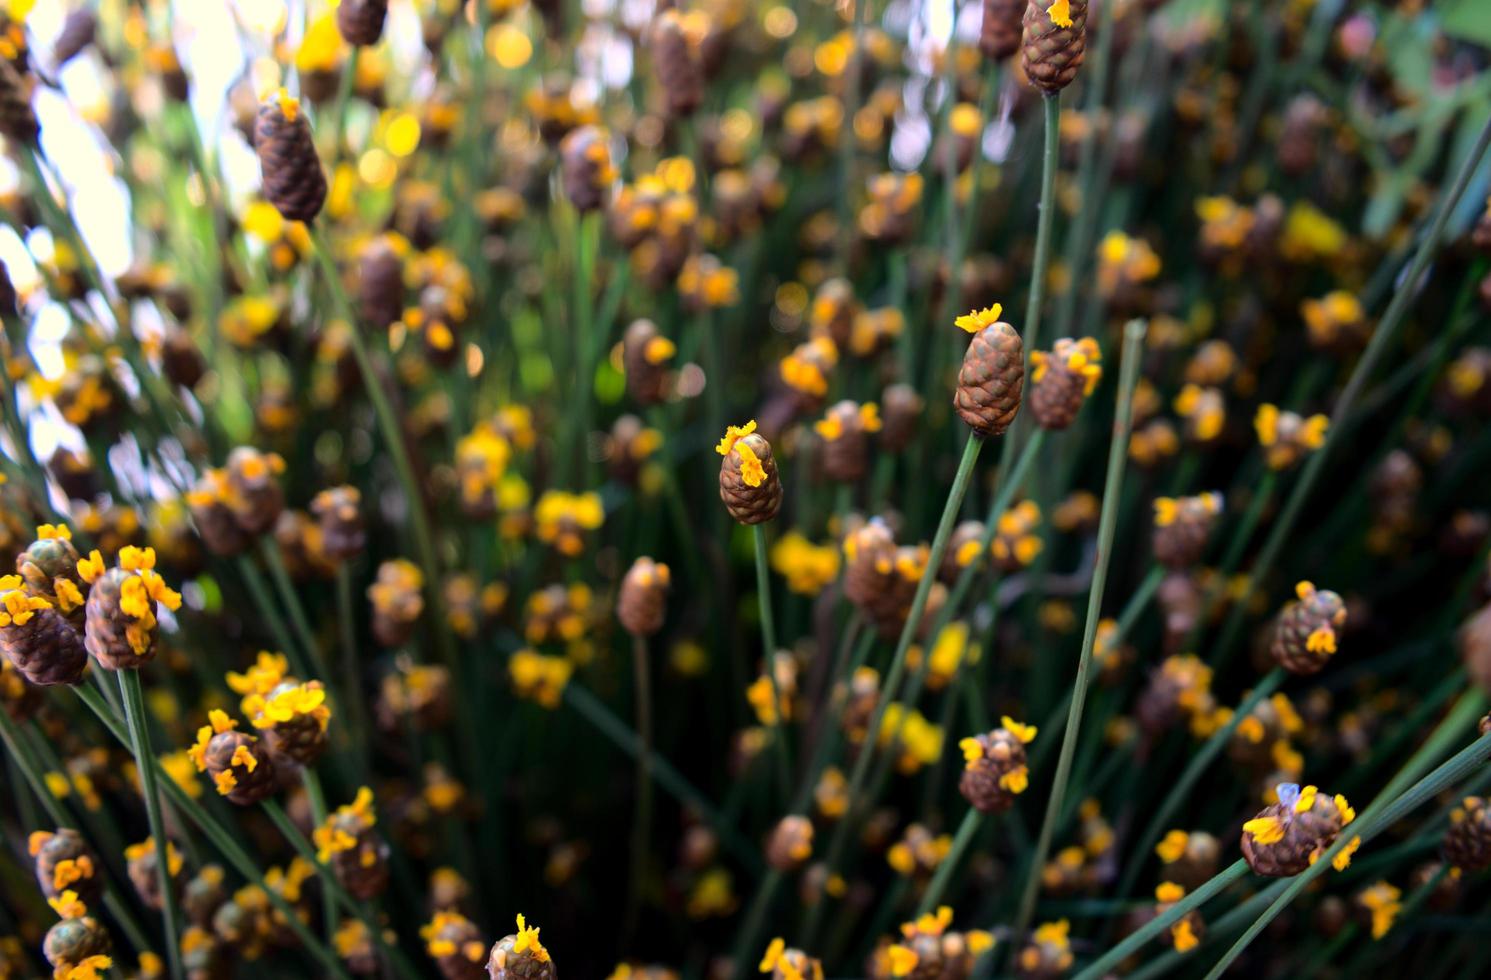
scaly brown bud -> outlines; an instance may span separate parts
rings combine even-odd
[[[652,636],[662,627],[666,612],[666,598],[670,583],[669,567],[644,556],[637,559],[623,578],[617,601],[617,616],[623,628],[634,637]]]
[[[1038,729],[1004,717],[1000,726],[987,733],[962,739],[959,744],[965,758],[965,767],[959,781],[959,791],[974,808],[984,813],[1002,812],[1010,808],[1018,795],[1028,787],[1028,771],[1025,745],[1034,739]]]
[[[405,298],[404,266],[397,241],[386,234],[370,239],[359,252],[356,298],[361,326],[369,330],[378,331],[387,329],[390,324],[400,321],[404,312]]]
[[[1194,496],[1178,498],[1161,497],[1154,500],[1155,518],[1152,540],[1155,559],[1170,569],[1182,570],[1197,564],[1204,556],[1211,533],[1222,510],[1223,499],[1221,493],[1211,492]]]
[[[668,115],[673,118],[691,117],[703,101],[704,75],[697,46],[708,27],[707,16],[700,13],[684,13],[676,9],[661,11],[654,22],[651,35],[651,54],[658,81],[663,91]]]
[[[1271,648],[1272,656],[1279,665],[1297,675],[1312,675],[1322,670],[1337,649],[1339,628],[1345,623],[1347,614],[1344,602],[1336,593],[1326,590],[1317,590],[1306,580],[1296,585],[1297,600],[1286,604],[1275,624]]]
[[[1344,828],[1354,820],[1356,814],[1342,795],[1332,797],[1320,792],[1313,786],[1300,787],[1292,783],[1281,783],[1277,788],[1278,802],[1268,807],[1243,825],[1241,844],[1243,855],[1254,873],[1265,876],[1286,877],[1298,874],[1314,863],[1335,841]],[[1350,845],[1334,858],[1337,870],[1345,869],[1355,848]]]
[[[561,179],[565,193],[573,206],[582,213],[600,209],[605,203],[617,175],[610,154],[608,131],[598,126],[584,125],[570,132],[561,142],[559,148]]]
[[[1058,92],[1072,82],[1084,59],[1086,40],[1087,0],[1030,0],[1023,18],[1022,64],[1030,83],[1049,96]]]
[[[261,166],[263,197],[288,220],[310,222],[319,214],[327,193],[327,185],[308,122],[297,100],[281,88],[260,105],[255,124],[254,145]]]
[[[1484,798],[1473,796],[1464,797],[1460,806],[1451,811],[1450,822],[1443,843],[1443,853],[1446,861],[1455,867],[1471,871],[1479,871],[1491,866],[1491,809]]]
[[[1070,426],[1083,405],[1101,378],[1100,349],[1093,338],[1076,339],[1062,338],[1055,342],[1052,352],[1036,351],[1031,354],[1033,386],[1029,399],[1029,407],[1039,425],[1048,430],[1062,430]]]
[[[370,47],[377,44],[381,37],[387,12],[387,0],[341,0],[336,9],[336,21],[339,32],[349,45],[360,47]]]
[[[1022,341],[1011,325],[998,320],[1002,308],[997,305],[958,318],[958,326],[971,332],[976,331],[966,353],[959,373],[954,405],[958,415],[977,433],[985,438],[1003,434],[1013,421],[1021,406],[1024,378],[1024,354]]]
[[[979,48],[986,58],[996,61],[1004,61],[1020,49],[1023,30],[1023,17],[1027,0],[982,0],[982,18],[979,37]]]
[[[755,432],[756,424],[753,419],[742,427],[730,426],[715,450],[723,457],[720,473],[720,496],[732,518],[741,524],[754,525],[773,519],[780,509],[783,491],[771,447],[765,438]]]

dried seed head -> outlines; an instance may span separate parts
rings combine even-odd
[[[274,762],[266,747],[253,736],[236,731],[236,724],[224,712],[214,709],[209,714],[209,724],[199,728],[196,742],[188,752],[198,771],[209,775],[218,793],[237,805],[250,805],[260,802],[273,794],[277,787]]]
[[[54,833],[43,831],[33,832],[28,839],[28,850],[34,860],[35,874],[43,895],[50,900],[58,898],[69,889],[86,905],[93,906],[102,900],[104,886],[103,869],[96,856],[78,831],[70,828],[61,828]]]
[[[896,383],[887,387],[882,394],[881,403],[882,426],[879,439],[880,446],[885,452],[898,453],[904,451],[916,436],[918,423],[925,405],[924,400],[916,390],[908,384]]]
[[[350,46],[369,47],[376,45],[381,37],[387,12],[387,0],[341,0],[336,9],[336,22],[339,32]]]
[[[1315,786],[1300,787],[1293,783],[1281,783],[1277,788],[1278,801],[1244,824],[1241,839],[1242,854],[1254,873],[1266,876],[1286,877],[1298,874],[1313,864],[1335,841],[1344,828],[1354,820],[1355,812],[1340,794],[1332,797],[1318,791]],[[1355,846],[1349,845],[1334,858],[1335,869],[1342,870],[1348,865]]]
[[[1443,843],[1444,859],[1453,866],[1469,871],[1479,871],[1491,866],[1491,809],[1484,798],[1473,796],[1463,798],[1460,806],[1451,811],[1450,822]]]
[[[1028,788],[1029,776],[1025,746],[1036,737],[1037,728],[1014,721],[1007,716],[1002,719],[1001,726],[986,733],[962,739],[959,746],[964,755],[965,765],[959,781],[959,791],[972,806],[984,813],[1002,812],[1013,806],[1016,797]]]
[[[559,150],[562,182],[564,190],[572,205],[581,213],[597,210],[603,207],[617,176],[610,152],[608,130],[597,126],[587,125],[571,131],[560,143]]]
[[[24,586],[19,575],[0,576],[0,652],[29,683],[37,686],[74,685],[81,681],[87,662],[87,653],[76,626],[53,605],[53,601],[34,593]],[[76,600],[81,610],[82,595],[73,595],[69,602]],[[71,583],[64,580],[63,593]]]
[[[1061,430],[1070,426],[1101,378],[1101,351],[1093,338],[1075,340],[1063,338],[1056,342],[1051,352],[1037,351],[1031,352],[1032,374],[1032,389],[1029,399],[1029,407],[1039,425],[1049,430]]]
[[[1086,42],[1087,0],[1029,0],[1023,19],[1022,65],[1030,83],[1048,95],[1058,92],[1072,82],[1084,59]]]
[[[539,927],[527,927],[523,914],[517,916],[517,932],[502,939],[493,945],[487,964],[487,970],[490,980],[556,980],[556,971],[549,953],[539,940]]]
[[[805,866],[812,854],[814,830],[811,820],[803,815],[790,815],[782,818],[773,829],[766,843],[766,858],[769,865],[775,869],[788,872],[795,871]]]
[[[755,432],[756,424],[754,419],[742,427],[731,426],[715,450],[723,457],[720,473],[720,496],[731,516],[739,523],[753,525],[773,519],[780,509],[783,491],[770,445],[765,438]]]
[[[255,123],[254,145],[261,166],[263,195],[287,220],[309,222],[319,214],[327,193],[327,185],[308,122],[297,100],[282,88],[261,103]]]
[[[85,967],[92,966],[96,971],[107,969],[111,964],[112,941],[104,926],[81,909],[81,903],[73,903],[79,908],[69,908],[62,913],[64,917],[49,929],[43,941],[43,952],[57,977],[86,976]]]
[[[1170,569],[1184,569],[1194,566],[1204,557],[1211,533],[1222,511],[1223,499],[1221,493],[1211,492],[1194,496],[1177,498],[1161,497],[1154,500],[1155,515],[1152,542],[1155,559]]]
[[[1328,590],[1317,590],[1306,580],[1296,585],[1297,600],[1286,604],[1275,624],[1271,646],[1272,656],[1279,665],[1298,675],[1309,675],[1319,672],[1336,652],[1340,630],[1347,618],[1346,606],[1340,596]]]
[[[1021,339],[1012,326],[998,320],[1003,308],[997,305],[958,318],[957,326],[974,334],[960,369],[954,403],[957,414],[982,437],[1001,436],[1013,421],[1020,408],[1024,381],[1024,353]]]
[[[483,968],[487,955],[487,948],[477,927],[461,914],[453,910],[437,910],[431,922],[421,928],[420,935],[425,941],[427,953],[434,958],[444,980],[479,980],[485,972]]]
[[[651,56],[659,84],[663,91],[668,116],[676,119],[690,117],[704,100],[704,73],[700,58],[699,46],[708,30],[708,15],[700,11],[685,13],[677,9],[662,10],[653,23],[651,36]]]
[[[623,628],[632,635],[638,637],[651,636],[661,629],[666,613],[666,598],[671,578],[668,566],[644,556],[637,559],[623,578],[617,601],[617,616]]]
[[[829,480],[845,483],[855,483],[864,479],[868,470],[869,436],[881,428],[878,406],[872,403],[859,404],[848,399],[831,406],[824,418],[815,423],[814,430],[823,441],[821,456],[824,474]]]
[[[979,49],[987,59],[1003,62],[1020,49],[1023,30],[1023,17],[1027,0],[982,0],[982,18],[979,37]]]
[[[322,490],[311,501],[311,512],[318,519],[322,540],[322,548],[328,557],[338,560],[347,560],[361,553],[365,546],[366,536],[361,515],[361,493],[355,486],[343,485]]]

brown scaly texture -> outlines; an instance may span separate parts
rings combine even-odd
[[[355,297],[362,326],[370,330],[379,331],[400,320],[404,311],[405,289],[402,258],[385,234],[367,241],[358,255],[358,271]]]
[[[203,757],[208,775],[214,779],[214,785],[220,772],[232,771],[236,784],[224,795],[229,801],[239,805],[253,805],[271,796],[276,788],[276,776],[273,761],[266,749],[257,739],[245,733],[230,730],[214,734],[208,743]],[[246,747],[257,763],[251,772],[245,763],[233,763],[233,757],[240,746]]]
[[[322,536],[322,548],[328,557],[339,560],[345,560],[360,554],[365,547],[366,535],[360,511],[361,494],[357,487],[342,485],[323,490],[312,499],[310,508],[313,515],[317,518]]]
[[[70,583],[80,596],[86,597],[89,588],[76,569],[80,556],[69,538],[54,536],[35,540],[16,559],[16,570],[32,594],[42,597],[52,604],[53,608],[62,611],[65,604],[58,597],[59,579]],[[82,622],[83,608],[79,606],[64,613],[74,624]],[[59,586],[70,595],[72,591],[63,586]]]
[[[1275,624],[1271,646],[1272,656],[1279,665],[1297,675],[1312,675],[1323,669],[1334,652],[1338,630],[1346,620],[1345,604],[1339,595],[1328,590],[1317,590],[1307,582],[1298,585],[1299,599],[1286,605]],[[1328,646],[1321,645],[1328,636]]]
[[[193,492],[188,494],[187,500],[193,521],[204,544],[209,552],[220,557],[233,557],[245,551],[250,541],[249,537],[239,525],[231,509],[220,499],[213,499],[211,485],[214,478],[209,472],[201,478]]]
[[[59,69],[95,41],[97,26],[97,20],[93,11],[85,7],[80,7],[70,11],[66,17],[53,47],[53,60]]]
[[[141,848],[128,858],[126,870],[129,878],[141,902],[149,908],[159,911],[164,905],[158,865],[158,850],[152,847]],[[176,885],[174,877],[171,884]]]
[[[250,447],[240,446],[231,451],[224,467],[230,489],[229,504],[240,527],[250,535],[260,534],[274,526],[284,508],[284,493],[278,482],[278,474],[283,468],[283,462],[277,454],[264,454]]]
[[[925,403],[920,394],[908,384],[896,383],[885,388],[881,400],[882,427],[879,437],[880,447],[887,452],[896,453],[905,450],[916,436],[918,425]]]
[[[329,739],[324,718],[311,713],[297,712],[288,719],[276,721],[269,727],[263,727],[266,723],[260,719],[256,724],[262,731],[265,745],[275,757],[289,759],[302,766],[313,766],[327,750]],[[272,690],[265,700],[271,700],[282,693],[301,687],[300,682],[288,677]],[[310,686],[319,686],[318,682],[311,682]]]
[[[1075,341],[1069,338],[1058,339],[1050,352],[1037,352],[1031,356],[1035,367],[1028,404],[1037,424],[1048,430],[1064,430],[1074,422],[1086,399],[1088,390],[1094,383],[1083,370],[1095,362],[1096,347],[1087,340]]]
[[[336,20],[339,31],[349,45],[364,47],[369,47],[377,44],[381,37],[387,12],[387,0],[341,0],[336,9]]]
[[[1019,794],[1009,787],[1001,784],[1005,777],[1027,767],[1027,756],[1024,742],[1011,731],[1002,727],[972,737],[982,752],[980,756],[966,762],[959,781],[959,791],[974,808],[984,813],[1002,812],[1010,808]]]
[[[796,871],[805,865],[812,853],[813,829],[811,821],[803,815],[789,815],[781,819],[774,828],[766,843],[765,853],[769,867],[786,872]]]
[[[721,499],[732,518],[741,524],[754,525],[769,521],[776,516],[782,503],[783,491],[776,464],[769,442],[759,434],[752,433],[741,438],[722,460],[719,482]],[[757,486],[750,486],[742,475],[741,445],[748,446],[760,462],[766,478]]]
[[[689,38],[684,15],[675,8],[660,12],[654,23],[651,35],[651,56],[660,86],[663,90],[668,115],[673,118],[685,118],[691,116],[702,103],[704,88],[703,69],[698,55]]]
[[[1020,49],[1023,31],[1023,17],[1027,0],[982,0],[982,19],[979,38],[979,48],[985,57],[995,61],[1004,61]]]
[[[1194,566],[1202,559],[1221,510],[1221,494],[1204,494],[1195,496],[1156,501],[1156,521],[1152,539],[1153,551],[1156,560],[1170,569],[1181,570]]]
[[[541,946],[536,950],[532,948],[518,949],[519,935],[508,935],[493,945],[487,964],[487,970],[490,980],[557,980],[557,974],[552,960]]]
[[[1051,0],[1032,0],[1025,9],[1022,54],[1023,68],[1031,84],[1051,96],[1071,83],[1083,61],[1086,43],[1087,0],[1071,0],[1069,5],[1070,27],[1058,26],[1047,12],[1052,5]]]
[[[615,171],[611,162],[607,131],[597,126],[587,125],[573,130],[561,142],[559,147],[561,182],[567,197],[578,211],[587,212],[600,209],[606,201],[609,190],[615,178]]]
[[[479,980],[485,973],[484,965],[487,949],[480,932],[474,924],[459,914],[446,912],[437,915],[433,929],[427,935],[427,942],[442,951],[434,958],[442,976],[447,980]]]
[[[386,890],[390,877],[389,864],[390,848],[386,840],[371,827],[356,825],[347,828],[347,832],[357,840],[352,848],[332,854],[331,866],[340,884],[356,899],[366,901],[376,898]]]
[[[35,611],[27,623],[0,627],[0,651],[31,684],[39,686],[75,685],[81,682],[87,662],[87,651],[77,629],[55,609],[41,609]]]
[[[1491,692],[1491,603],[1487,603],[1463,623],[1457,633],[1457,643],[1463,661],[1473,681],[1484,691]]]
[[[1260,811],[1258,817],[1274,817],[1283,822],[1284,838],[1269,844],[1257,844],[1252,833],[1245,829],[1241,835],[1241,849],[1245,859],[1254,873],[1271,877],[1288,877],[1301,873],[1311,865],[1314,859],[1331,847],[1347,822],[1333,797],[1323,792],[1316,794],[1312,805],[1303,813],[1295,813],[1294,797],[1298,794],[1298,787],[1288,784],[1280,787],[1281,801]]]
[[[263,197],[287,219],[309,223],[319,214],[327,193],[327,185],[308,122],[297,101],[281,92],[268,98],[259,109],[255,124],[254,145],[261,166]]]
[[[1025,374],[1023,345],[1019,336],[1010,324],[1001,321],[987,326],[974,336],[966,352],[958,377],[954,406],[959,416],[982,437],[1003,435],[1020,409]]]
[[[215,914],[227,901],[228,895],[224,885],[225,875],[223,869],[216,865],[206,865],[188,881],[182,890],[181,907],[189,922],[204,928],[209,927]]]
[[[666,612],[666,598],[670,583],[670,573],[668,567],[644,556],[635,561],[623,579],[617,600],[617,617],[623,628],[633,636],[643,637],[653,635],[662,627]]]
[[[35,146],[39,132],[39,126],[30,100],[32,84],[28,77],[22,75],[6,60],[0,57],[0,135],[4,135],[10,141],[23,146]]]
[[[85,905],[93,908],[102,898],[104,885],[103,868],[78,831],[70,828],[63,828],[54,833],[37,832],[31,839],[36,878],[43,893],[47,898],[57,898],[64,890],[72,890]],[[62,876],[58,875],[59,865],[64,870]]]
[[[622,359],[628,395],[637,405],[645,407],[661,403],[666,398],[669,376],[667,358],[660,355],[667,351],[671,357],[672,345],[661,336],[655,323],[647,319],[638,319],[630,324],[624,334],[622,345]]]
[[[1484,798],[1472,796],[1464,798],[1461,805],[1452,811],[1450,825],[1447,829],[1443,843],[1443,853],[1446,861],[1455,867],[1471,871],[1479,871],[1491,866],[1491,811]]]
[[[48,931],[43,943],[44,954],[59,976],[65,975],[67,970],[92,956],[109,955],[112,950],[112,942],[106,929],[96,920],[88,916],[60,920]]]
[[[871,620],[882,635],[895,635],[901,628],[920,579],[920,566],[918,549],[898,547],[888,526],[878,517],[849,533],[844,542],[845,564],[844,593]]]
[[[819,431],[824,438],[821,449],[821,460],[824,474],[829,480],[841,483],[856,483],[864,479],[868,471],[869,437],[858,403],[844,399],[829,408],[824,421],[830,427],[827,431],[837,433],[829,439],[821,427]]]

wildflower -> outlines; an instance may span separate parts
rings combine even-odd
[[[786,947],[784,939],[778,937],[771,941],[758,967],[760,973],[771,975],[772,980],[823,980],[823,970],[821,962],[798,949]]]
[[[384,646],[399,646],[407,642],[412,635],[414,625],[424,609],[423,589],[424,577],[418,566],[405,559],[383,561],[379,566],[376,581],[368,587],[367,594],[373,608],[372,630],[375,638]]]
[[[779,537],[770,548],[769,556],[771,569],[785,578],[789,590],[800,595],[816,596],[837,578],[840,566],[839,549],[833,544],[815,545],[798,531],[791,530]]]
[[[608,146],[610,135],[607,130],[593,125],[585,125],[573,130],[565,136],[559,148],[562,184],[567,197],[577,210],[584,212],[596,210],[603,206],[609,191],[617,176]]]
[[[1000,515],[995,534],[990,543],[990,552],[996,567],[1006,572],[1016,572],[1030,566],[1043,550],[1044,542],[1038,531],[1041,517],[1040,509],[1034,501],[1026,500],[1013,506]]]
[[[1347,353],[1360,349],[1368,339],[1370,331],[1365,312],[1355,294],[1342,290],[1335,290],[1318,299],[1308,298],[1301,303],[1301,314],[1305,322],[1312,348]]]
[[[343,0],[336,8],[336,23],[341,36],[348,44],[359,47],[371,47],[377,44],[382,34],[387,11],[387,0]]]
[[[484,973],[483,965],[487,954],[487,948],[477,927],[457,911],[450,910],[437,911],[430,922],[421,927],[420,936],[424,940],[427,953],[435,960],[445,980],[480,980]]]
[[[1172,945],[1176,952],[1183,953],[1189,952],[1199,945],[1205,935],[1205,927],[1199,910],[1192,909],[1171,925],[1167,931]],[[1156,889],[1155,895],[1157,903],[1154,910],[1156,915],[1162,915],[1185,896],[1186,888],[1174,882],[1167,881],[1160,884]]]
[[[1484,798],[1476,796],[1467,796],[1450,813],[1450,824],[1445,834],[1442,848],[1445,860],[1454,867],[1470,871],[1479,871],[1491,866],[1491,809]]]
[[[54,909],[60,903],[62,919],[49,929],[43,941],[43,953],[54,969],[54,976],[76,980],[97,980],[97,971],[111,967],[112,944],[108,932],[101,923],[86,914],[86,910],[71,892],[63,892],[63,898],[71,898],[70,902],[54,902]]]
[[[1175,411],[1184,419],[1187,438],[1199,444],[1211,443],[1220,436],[1226,420],[1225,399],[1220,389],[1188,383],[1182,387],[1173,404]]]
[[[236,731],[236,724],[222,711],[215,709],[209,712],[209,724],[199,728],[195,744],[188,751],[198,772],[209,774],[218,793],[237,805],[250,805],[265,799],[275,791],[276,785],[273,760],[254,737]]]
[[[881,428],[878,407],[874,402],[859,404],[845,399],[831,407],[824,418],[815,423],[814,430],[823,441],[822,458],[824,474],[828,479],[842,483],[855,483],[864,479],[868,469],[868,436]]]
[[[1013,421],[1020,408],[1024,379],[1024,351],[1020,337],[1009,324],[996,319],[1003,310],[996,304],[983,311],[976,311],[958,319],[958,325],[965,330],[977,329],[964,357],[959,376],[953,405],[959,415],[979,436],[986,437],[1001,435]]]
[[[1156,560],[1171,569],[1183,569],[1196,565],[1204,556],[1211,533],[1222,510],[1223,500],[1221,493],[1211,492],[1194,496],[1177,498],[1159,497],[1154,500],[1154,529],[1152,540]]]
[[[1327,590],[1317,590],[1309,581],[1300,581],[1296,587],[1297,600],[1286,605],[1274,625],[1271,653],[1277,663],[1296,674],[1309,675],[1320,672],[1338,650],[1338,630],[1345,624],[1347,615],[1345,604],[1339,595]]]
[[[784,383],[799,394],[804,407],[819,405],[828,390],[828,378],[838,361],[840,351],[829,336],[817,336],[797,347],[780,362],[779,373]]]
[[[90,586],[86,607],[85,647],[100,666],[110,670],[135,669],[154,658],[158,630],[155,610],[157,602],[173,612],[181,606],[181,596],[166,585],[164,579],[155,571],[156,557],[154,549],[129,546],[120,550],[115,568],[104,570],[100,554],[96,550],[78,564],[78,573]]]
[[[293,760],[300,765],[313,765],[325,751],[328,745],[327,730],[331,714],[324,687],[319,681],[299,682],[291,677],[278,682],[268,693],[248,693],[242,700],[241,709],[255,729],[263,732],[267,747],[272,754]]]
[[[417,665],[400,660],[382,679],[377,707],[379,725],[390,732],[402,731],[405,725],[412,725],[416,731],[428,731],[440,728],[448,722],[451,712],[450,673],[445,667],[436,665]]]
[[[655,634],[662,626],[666,612],[665,601],[671,578],[668,566],[642,556],[636,560],[623,579],[617,601],[617,618],[625,630],[634,636],[643,637]]]
[[[46,686],[62,684],[73,685],[81,682],[88,660],[84,641],[73,624],[58,611],[48,599],[31,593],[18,575],[0,576],[0,653],[31,685]],[[65,591],[71,583],[65,579],[59,579],[65,585],[58,587]]]
[[[1036,928],[1028,944],[1021,949],[1014,962],[1018,977],[1029,978],[1059,976],[1069,969],[1075,960],[1070,944],[1070,925],[1068,920],[1062,919],[1057,921],[1044,923]]]
[[[652,320],[640,319],[632,322],[624,333],[621,349],[621,361],[626,378],[628,395],[640,406],[645,407],[660,403],[666,398],[669,380],[668,363],[676,353],[676,344],[660,334]]]
[[[951,850],[951,836],[946,834],[934,836],[922,824],[914,823],[906,828],[902,838],[887,851],[888,864],[898,873],[904,876],[916,875],[925,878],[929,877]]]
[[[1025,10],[1022,62],[1025,73],[1031,84],[1048,96],[1060,91],[1072,82],[1084,58],[1086,39],[1086,25],[1088,4],[1085,0],[1032,0]]]
[[[264,197],[288,220],[310,222],[320,211],[326,196],[327,186],[309,125],[297,99],[281,88],[261,104],[255,126],[254,144],[261,165]]]
[[[1371,932],[1373,940],[1379,940],[1390,930],[1402,908],[1401,897],[1402,891],[1383,879],[1367,887],[1357,894],[1356,901],[1369,914],[1371,922]]]
[[[573,671],[573,664],[565,658],[543,655],[527,649],[515,652],[509,660],[509,674],[515,691],[519,696],[534,700],[544,707],[551,709],[557,708],[565,688]]]
[[[1151,675],[1148,686],[1141,696],[1136,711],[1140,726],[1149,733],[1157,734],[1184,720],[1191,720],[1207,711],[1212,703],[1211,692],[1212,671],[1192,653],[1167,657]]]
[[[783,493],[771,447],[765,438],[755,432],[756,422],[752,420],[742,427],[730,426],[715,450],[723,458],[720,473],[720,496],[732,518],[743,524],[760,524],[775,517],[780,507]]]
[[[720,309],[732,306],[739,302],[738,274],[734,269],[724,266],[716,256],[707,254],[691,256],[685,261],[678,275],[676,284],[680,294],[693,310]]]
[[[1341,795],[1330,797],[1319,792],[1315,785],[1302,788],[1290,783],[1277,786],[1278,801],[1244,824],[1242,838],[1243,855],[1255,873],[1270,876],[1293,876],[1313,864],[1335,841],[1344,828],[1354,820],[1355,812]],[[1343,870],[1349,863],[1351,854],[1359,844],[1352,842],[1333,859],[1337,870]]]
[[[96,905],[102,899],[104,883],[99,873],[101,869],[92,851],[79,833],[71,828],[59,828],[56,832],[36,831],[29,835],[27,849],[34,860],[36,878],[44,896],[49,899],[59,898],[64,891],[71,891],[77,899],[87,905]]]
[[[966,761],[959,783],[959,791],[969,803],[983,813],[1001,812],[1010,808],[1018,795],[1025,791],[1029,782],[1025,745],[1032,741],[1037,734],[1036,727],[1019,723],[1005,716],[1000,726],[987,733],[961,739],[958,745]]]
[[[1101,377],[1101,353],[1095,340],[1090,337],[1075,341],[1062,337],[1050,352],[1036,351],[1031,354],[1033,387],[1030,397],[1030,407],[1038,424],[1047,429],[1060,430],[1070,426],[1087,397],[1091,395]]]
[[[592,492],[575,494],[556,490],[548,490],[540,498],[534,510],[537,537],[542,541],[551,545],[561,554],[568,557],[576,557],[584,551],[584,533],[599,529],[604,524],[605,514],[599,495]]]
[[[549,953],[539,940],[539,928],[527,926],[523,914],[518,914],[517,919],[517,932],[500,940],[492,946],[487,966],[491,980],[554,980],[555,970]]]
[[[164,897],[161,890],[161,881],[158,866],[159,858],[154,837],[148,837],[142,842],[130,845],[125,850],[128,876],[141,900],[147,907],[157,910],[162,909]],[[166,847],[167,857],[167,872],[174,885],[182,867],[183,859],[175,844],[168,839]]]
[[[376,818],[373,811],[373,793],[366,786],[359,788],[353,803],[341,806],[312,831],[312,840],[317,848],[317,861],[330,865],[338,881],[354,898],[364,901],[374,899],[385,890],[389,879],[389,846],[375,830]]]
[[[814,832],[812,823],[806,816],[790,815],[781,819],[773,829],[766,844],[767,863],[772,867],[784,871],[796,871],[805,865],[812,854]]]
[[[78,572],[77,565],[81,558],[71,540],[72,534],[67,524],[43,524],[36,528],[36,539],[16,559],[15,566],[29,593],[43,599],[75,625],[79,625],[83,617],[87,586]]]

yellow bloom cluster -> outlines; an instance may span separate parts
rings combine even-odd
[[[536,701],[545,708],[553,709],[557,707],[574,669],[573,663],[562,657],[544,655],[524,648],[514,653],[508,662],[509,675],[517,695]]]
[[[815,545],[797,530],[791,530],[784,534],[772,545],[769,556],[772,570],[786,579],[789,590],[800,595],[816,596],[837,578],[840,566],[839,549],[833,544]]]

